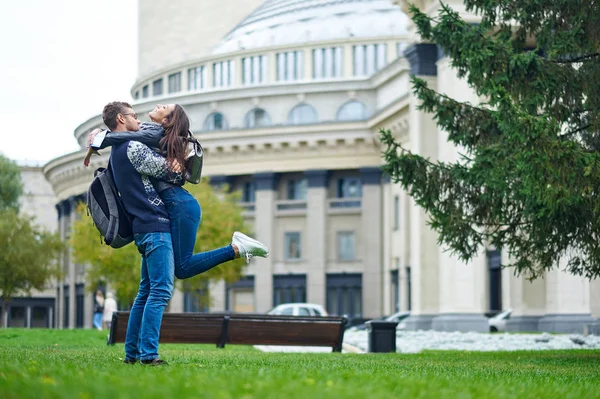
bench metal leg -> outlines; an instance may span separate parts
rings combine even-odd
[[[342,350],[343,339],[345,330],[348,320],[346,317],[344,317],[341,324],[340,325],[340,329],[339,336],[338,340],[336,344],[333,348],[333,352],[341,352]]]
[[[228,333],[228,326],[229,324],[230,316],[224,316],[223,321],[220,339],[216,346],[219,348],[224,348],[227,339]]]

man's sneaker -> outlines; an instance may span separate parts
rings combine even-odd
[[[264,245],[258,241],[254,239],[249,237],[242,233],[236,231],[233,235],[232,240],[232,244],[238,247],[240,257],[245,257],[249,264],[251,257],[256,256],[263,257],[265,258],[269,256],[269,249]]]
[[[156,366],[164,366],[169,364],[165,361],[159,358],[154,358],[156,359],[148,360],[142,360],[139,362],[143,365]]]
[[[137,363],[137,359],[127,358],[126,357],[123,361],[123,363],[128,364],[135,364]]]

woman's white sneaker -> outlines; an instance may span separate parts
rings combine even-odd
[[[258,241],[241,233],[236,231],[233,235],[232,240],[232,244],[235,245],[238,249],[240,257],[245,257],[249,264],[251,258],[255,256],[267,258],[269,255],[269,249],[264,245]]]

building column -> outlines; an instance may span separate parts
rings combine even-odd
[[[307,181],[308,188],[307,193],[307,231],[311,233],[307,235],[307,244],[305,247],[307,250],[307,302],[320,304],[326,307],[326,248],[333,243],[327,243],[327,190],[329,179],[329,170],[306,170],[305,174]]]
[[[380,317],[383,312],[383,256],[382,251],[383,247],[382,222],[382,173],[380,167],[367,167],[360,169],[362,188],[361,213],[361,226],[360,239],[363,243],[364,252],[363,265],[364,270],[362,282],[363,282],[363,317],[368,318]]]
[[[488,299],[486,295],[488,291],[487,276],[488,266],[486,251],[481,251],[474,259],[469,262],[460,261],[457,256],[450,253],[446,247],[439,247],[439,293],[440,315],[435,318],[432,323],[432,329],[440,331],[464,331],[489,332],[489,321],[484,315],[488,306]],[[478,103],[478,98],[465,79],[458,79],[456,71],[451,66],[451,62],[437,46],[429,46],[429,57],[436,56],[437,86],[438,92],[448,95],[461,101],[470,102],[474,104]],[[457,147],[448,141],[446,132],[437,126],[438,160],[448,162],[456,162],[459,156]]]
[[[592,317],[600,319],[600,277],[590,281],[590,301]]]
[[[391,270],[396,267],[392,259],[392,247],[391,242],[393,231],[394,203],[390,179],[389,175],[383,175],[382,186],[382,237],[381,248],[382,252],[383,286],[383,314],[390,314],[394,313],[396,305],[394,302],[394,294],[392,291]]]
[[[171,300],[169,301],[169,305],[166,311],[170,313],[184,313],[184,294],[182,290],[176,284]]]
[[[76,297],[76,274],[75,265],[72,261],[72,250],[69,245],[67,249],[67,254],[66,258],[68,282],[69,286],[69,323],[68,328],[71,329],[76,328],[76,308],[77,304]],[[66,239],[69,240],[73,231],[73,224],[75,220],[77,202],[74,197],[69,197],[68,201],[70,210],[67,225],[68,226]]]
[[[399,278],[400,290],[400,311],[409,311],[412,307],[412,270],[410,269],[411,252],[410,254],[411,236],[410,237],[411,226],[410,222],[411,204],[410,197],[405,190],[401,190],[398,195],[400,204],[399,216],[400,252]]]
[[[546,277],[546,289],[547,295],[546,314],[539,320],[538,329],[541,332],[568,333],[583,333],[585,324],[595,323],[595,319],[591,316],[590,295],[590,284],[588,280],[583,277],[570,274],[564,271],[564,266],[561,262],[561,267],[549,272]]]
[[[343,63],[342,74],[344,78],[350,78],[354,76],[354,61],[353,63],[354,56],[354,52],[353,45],[348,44],[343,46],[342,56],[343,58]]]
[[[226,286],[225,281],[221,280],[219,281],[211,281],[209,284],[210,306],[210,311],[218,312],[222,312],[226,310],[226,297],[225,299],[226,291]]]
[[[59,329],[65,328],[63,326],[64,315],[63,317],[64,307],[64,286],[62,278],[57,278],[56,281],[57,294],[55,300],[55,316],[54,328]],[[64,220],[64,216],[63,207],[62,203],[57,203],[55,207],[57,211],[58,219],[57,227],[58,231],[61,241],[65,242]],[[59,256],[59,263],[62,267],[63,263],[64,253]]]
[[[406,327],[409,330],[430,329],[432,320],[437,314],[439,310],[439,255],[437,241],[437,235],[428,225],[428,215],[410,198],[410,257],[412,298],[411,299],[412,308],[410,317],[406,319]],[[431,115],[419,110],[420,100],[411,94],[409,102],[409,145],[412,152],[435,161],[438,157],[437,127]],[[426,81],[434,89],[437,85],[436,70],[437,49],[434,44],[415,44],[405,50],[404,55],[410,64],[412,73]]]
[[[276,190],[278,174],[270,172],[265,173],[258,173],[254,175],[256,186],[255,211],[255,229],[257,236],[256,238],[269,248],[272,253],[276,252],[273,250],[274,236],[274,222]],[[273,301],[273,256],[260,260],[261,266],[256,268],[255,280],[256,312],[262,313],[267,311],[272,307]]]
[[[268,76],[266,84],[272,84],[276,82],[277,80],[277,53],[275,52],[269,52],[265,54],[268,58],[268,62],[267,73]]]
[[[537,332],[539,321],[545,312],[546,306],[546,282],[544,277],[540,277],[532,281],[528,280],[526,275],[516,276],[514,268],[506,268],[502,270],[502,292],[503,310],[513,309],[510,317],[506,322],[506,330],[509,332]],[[511,264],[513,261],[506,250],[503,250],[501,257],[503,264]]]

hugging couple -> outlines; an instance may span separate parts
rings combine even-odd
[[[225,262],[244,256],[248,262],[252,256],[268,257],[269,249],[261,243],[239,232],[234,232],[231,245],[198,254],[193,253],[197,232],[201,218],[201,209],[196,199],[182,187],[189,173],[185,168],[189,141],[191,137],[189,120],[183,108],[178,104],[158,105],[149,113],[150,122],[141,123],[130,104],[123,102],[111,102],[104,107],[102,117],[108,131],[97,129],[88,134],[88,151],[83,164],[88,167],[91,155],[99,149],[112,146],[110,162],[114,175],[114,180],[126,211],[131,217],[135,243],[142,257],[140,286],[130,313],[126,336],[124,362],[128,364],[161,365],[168,364],[158,356],[159,335],[164,310],[172,296],[175,276],[180,279],[190,278]]]

